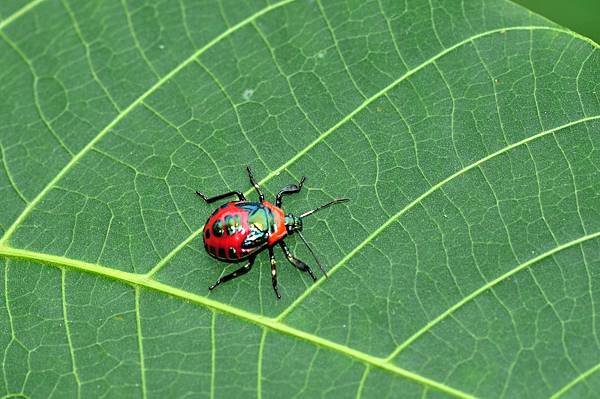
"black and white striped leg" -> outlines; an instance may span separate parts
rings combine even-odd
[[[251,170],[250,166],[247,166],[247,170],[250,181],[252,185],[253,185],[259,196],[259,201],[262,202],[265,200],[264,194],[262,192],[258,184],[255,179]]]
[[[208,197],[202,193],[196,190],[196,194],[204,200],[205,202],[210,203],[235,195],[238,196],[239,201],[245,201],[246,199],[243,193],[242,193],[238,191],[233,191],[218,195],[210,197]]]
[[[272,247],[269,247],[268,250],[269,250],[269,254],[271,267],[271,271],[272,283],[275,294],[278,300],[281,299],[281,295],[279,293],[277,285],[278,285],[277,280],[276,259],[275,261],[274,253]]]
[[[227,282],[240,276],[245,274],[250,271],[254,263],[255,257],[251,257],[245,265],[231,273],[224,276],[218,279],[216,283],[209,287],[209,290],[213,291],[212,290],[221,284]]]
[[[289,185],[283,188],[277,193],[276,198],[275,204],[277,207],[281,207],[282,201],[282,196],[297,193],[302,189],[303,184],[306,179],[307,178],[303,176],[299,182],[298,185],[294,184]]]
[[[298,269],[309,274],[314,281],[318,280],[317,279],[310,267],[306,264],[293,256],[284,241],[280,241],[279,243],[286,257],[291,264]]]

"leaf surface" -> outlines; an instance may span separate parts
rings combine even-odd
[[[544,397],[553,396],[592,397],[600,388],[600,316],[596,305],[600,299],[600,52],[594,43],[506,1],[273,1],[85,2],[41,0],[0,4],[0,235],[0,351],[2,358],[0,397],[358,397]],[[195,189],[211,195],[238,189],[255,198],[243,169],[249,163],[270,198],[283,186],[309,177],[301,194],[285,197],[284,210],[298,214],[338,196],[353,200],[306,219],[305,233],[331,272],[314,284],[277,253],[281,302],[274,299],[267,256],[262,254],[251,272],[209,294],[206,287],[231,268],[206,256],[198,232],[213,209],[194,196]],[[299,258],[310,261],[308,252],[290,236],[288,243]]]

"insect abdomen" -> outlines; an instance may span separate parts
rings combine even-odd
[[[228,262],[238,262],[248,257],[255,250],[252,248],[243,248],[243,244],[250,231],[248,224],[248,213],[242,210],[234,203],[227,203],[216,210],[206,223],[203,230],[203,239],[206,251],[213,257],[220,260]]]

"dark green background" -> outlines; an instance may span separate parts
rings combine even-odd
[[[597,43],[600,43],[600,0],[513,0],[516,2],[539,14],[572,30],[592,39]]]

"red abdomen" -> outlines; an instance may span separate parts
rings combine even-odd
[[[263,249],[274,244],[288,234],[285,225],[285,215],[281,209],[266,201],[262,203],[242,201],[226,203],[220,207],[210,216],[203,229],[203,239],[206,251],[214,258],[228,262],[238,262]]]

